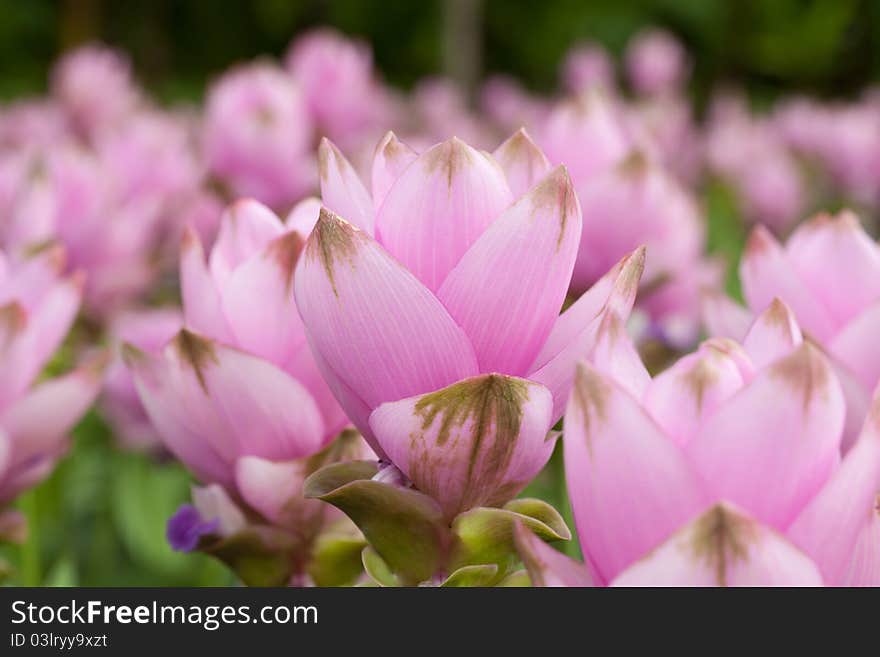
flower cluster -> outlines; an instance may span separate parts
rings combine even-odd
[[[321,28],[295,39],[281,62],[265,58],[236,65],[210,82],[202,106],[163,108],[138,84],[124,55],[96,44],[67,54],[54,69],[47,97],[14,102],[0,111],[0,540],[22,540],[25,527],[14,498],[46,477],[68,447],[71,429],[96,401],[119,446],[181,463],[196,479],[191,498],[167,522],[167,540],[176,551],[210,553],[249,585],[603,586],[608,585],[880,585],[880,247],[870,233],[880,202],[880,107],[875,93],[844,105],[789,98],[758,114],[736,89],[715,94],[704,122],[696,119],[687,95],[692,58],[672,34],[654,29],[635,35],[624,56],[620,84],[613,58],[599,44],[579,44],[562,63],[560,94],[539,97],[506,76],[491,77],[478,92],[478,109],[450,79],[425,78],[408,94],[391,90],[378,77],[368,45]],[[722,189],[751,230],[738,263],[743,303],[726,293],[725,262],[708,248],[718,229],[704,202]],[[548,544],[573,538],[556,505],[567,499],[539,494],[542,476],[567,488],[583,562]]]

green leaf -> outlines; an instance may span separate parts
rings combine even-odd
[[[519,560],[513,534],[515,522],[519,521],[544,540],[568,540],[570,533],[558,513],[545,503],[538,500],[516,500],[512,507],[529,513],[522,513],[506,508],[502,509],[483,507],[472,509],[456,517],[451,527],[457,539],[451,563],[454,568],[468,565],[494,563],[498,565],[500,574],[504,574]]]
[[[247,586],[287,586],[292,574],[292,561],[289,554],[293,547],[290,537],[283,533],[269,527],[257,526],[250,526],[241,532],[207,545],[199,546],[201,550],[218,558],[228,565]]]
[[[491,586],[497,579],[499,569],[496,564],[483,564],[481,565],[475,565],[465,566],[454,571],[441,585],[443,587],[484,587]]]
[[[309,574],[315,585],[320,587],[341,586],[352,583],[362,571],[361,553],[367,542],[362,537],[342,534],[326,534],[318,537],[314,546],[312,559],[309,566]]]
[[[50,587],[71,587],[78,586],[78,579],[76,569],[76,565],[70,557],[65,556],[57,561],[48,573],[43,583],[43,586]]]
[[[311,498],[320,498],[344,485],[353,481],[371,479],[378,471],[377,464],[373,461],[358,460],[331,464],[316,471],[305,480],[303,486],[304,497]]]
[[[533,585],[526,570],[518,570],[508,575],[497,584],[498,587],[529,587]]]
[[[130,453],[115,453],[113,457],[111,508],[114,523],[127,551],[140,566],[168,577],[181,577],[192,569],[192,556],[173,551],[166,540],[166,524],[179,506],[189,498],[190,486],[190,476],[177,464],[158,464],[147,456]]]
[[[552,532],[548,540],[571,540],[571,533],[560,513],[552,506],[543,500],[531,498],[519,498],[508,503],[502,508],[537,520]]]
[[[365,571],[374,582],[382,587],[400,587],[400,581],[380,555],[371,546],[365,546],[361,554],[362,563]]]
[[[305,481],[304,489],[306,497],[316,497],[339,508],[360,528],[369,543],[405,585],[413,585],[430,578],[441,565],[451,540],[448,528],[444,522],[440,508],[433,499],[415,490],[370,480],[376,471],[375,464],[366,462],[350,462],[330,465],[313,474]]]

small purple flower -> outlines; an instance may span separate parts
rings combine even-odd
[[[191,552],[196,548],[202,536],[219,532],[219,519],[204,520],[194,505],[184,503],[168,521],[166,535],[168,541],[174,551]]]

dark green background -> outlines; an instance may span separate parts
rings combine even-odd
[[[293,34],[314,25],[329,24],[371,41],[378,65],[390,82],[406,88],[421,76],[442,70],[442,28],[445,4],[442,0],[402,1],[368,0],[258,0],[235,2],[204,0],[153,0],[140,2],[113,0],[0,0],[0,95],[6,97],[42,91],[51,61],[66,47],[97,38],[130,51],[142,80],[164,98],[199,97],[206,81],[232,63],[266,53],[281,55]],[[825,95],[849,94],[880,78],[880,0],[510,0],[487,0],[482,4],[485,69],[514,73],[535,89],[549,90],[555,85],[557,66],[564,52],[579,39],[597,39],[618,54],[635,30],[651,23],[671,28],[695,55],[695,90],[699,99],[717,81],[746,82],[757,95],[793,89]]]

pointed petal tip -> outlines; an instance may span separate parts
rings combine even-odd
[[[760,254],[778,243],[770,231],[763,224],[758,224],[752,230],[747,240],[744,251],[744,256],[756,255]]]

